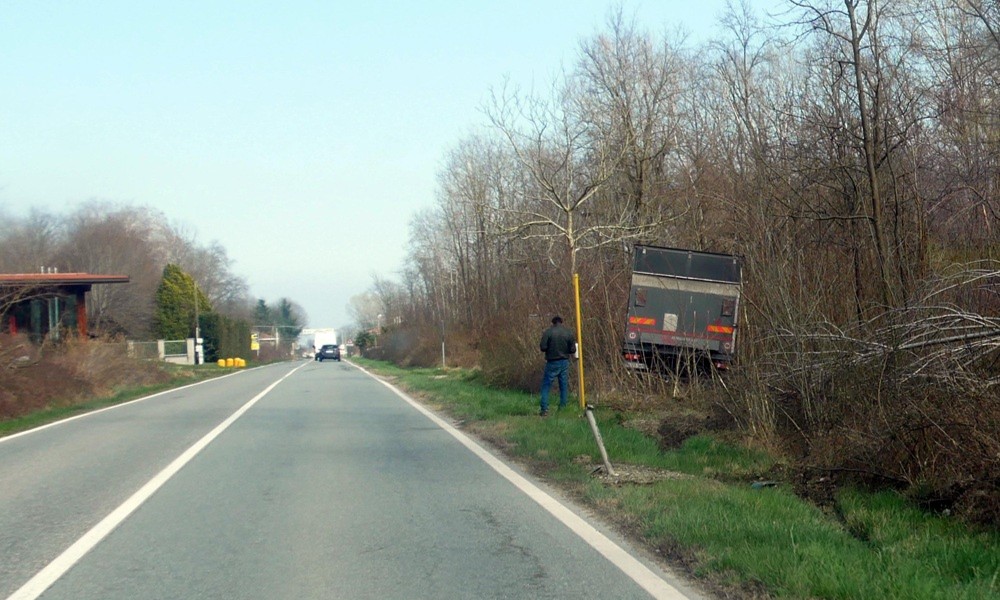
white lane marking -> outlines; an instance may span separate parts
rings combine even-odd
[[[190,447],[131,496],[9,597],[7,600],[35,600],[99,543],[171,478],[217,437],[281,382],[306,365],[306,363],[290,371],[266,388]]]
[[[0,438],[1,443],[23,436],[73,421],[143,401],[173,392],[179,391],[213,381],[215,381],[234,376],[247,371],[239,371],[229,374],[204,380],[179,387],[166,390],[126,402],[91,411],[63,419],[27,430],[6,436]]]
[[[555,517],[655,598],[659,600],[690,600],[687,596],[670,584],[575,513],[506,465],[466,435],[411,398],[399,389],[356,364],[348,363],[380,382],[447,432],[491,467]]]

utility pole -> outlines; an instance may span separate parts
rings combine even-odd
[[[195,348],[195,364],[197,365],[202,364],[203,360],[202,354],[203,352],[203,348],[200,334],[199,311],[198,293],[197,285],[192,277],[194,300],[194,320]]]

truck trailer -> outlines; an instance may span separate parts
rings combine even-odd
[[[623,353],[627,367],[642,370],[672,370],[693,365],[700,369],[727,369],[735,358],[737,326],[742,285],[740,259],[734,255],[635,244]]]
[[[314,355],[319,352],[319,350],[324,345],[332,344],[337,346],[338,342],[336,329],[316,329],[313,333],[313,343]]]

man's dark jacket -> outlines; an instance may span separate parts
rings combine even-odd
[[[574,334],[567,328],[560,324],[552,326],[544,331],[540,343],[540,348],[545,354],[546,361],[550,361],[567,359],[574,355],[576,351],[576,343]]]

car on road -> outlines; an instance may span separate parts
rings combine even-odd
[[[334,344],[325,344],[317,352],[315,358],[316,361],[333,360],[340,361],[341,357],[340,350],[338,346]]]

